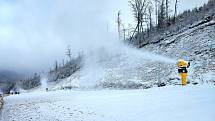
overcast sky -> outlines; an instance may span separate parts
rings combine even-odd
[[[0,69],[13,70],[21,72],[44,71],[48,70],[53,64],[55,60],[61,61],[65,56],[65,52],[68,45],[72,48],[73,54],[95,48],[109,39],[104,39],[107,35],[107,31],[113,35],[116,33],[116,19],[117,11],[121,9],[122,15],[122,21],[126,24],[133,23],[133,20],[127,0],[0,0]],[[180,12],[187,9],[202,5],[209,0],[179,0],[179,8]],[[170,0],[171,4],[176,0]]]

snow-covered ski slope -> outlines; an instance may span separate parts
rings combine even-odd
[[[28,93],[24,93],[20,95],[10,96],[6,97],[4,106],[2,112],[2,121],[215,121],[215,86],[211,85],[199,85],[195,86],[188,86],[184,87],[178,86],[169,86],[161,88],[153,88],[145,90],[89,90],[81,91],[77,90],[69,91],[58,91],[42,92],[40,91]]]

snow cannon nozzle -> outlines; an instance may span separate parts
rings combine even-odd
[[[178,68],[184,67],[189,68],[190,64],[191,63],[182,59],[179,59],[177,64]]]

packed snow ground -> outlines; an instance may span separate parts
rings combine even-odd
[[[1,121],[215,121],[215,86],[205,85],[198,86],[189,86],[185,87],[177,86],[169,86],[161,88],[155,88],[144,90],[88,90],[82,91],[78,90],[74,91],[59,91],[41,92],[41,91],[11,96],[5,98],[5,103],[3,107]]]

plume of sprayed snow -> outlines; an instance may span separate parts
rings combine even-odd
[[[41,85],[42,89],[46,89],[48,85],[47,84],[47,78],[46,77],[42,77],[40,81],[41,81]]]
[[[119,67],[119,71],[126,70],[130,70],[135,67],[142,66],[142,64],[149,62],[158,62],[170,64],[175,64],[177,60],[163,56],[152,53],[145,50],[136,49],[128,46],[126,46],[119,41],[115,38],[109,38],[109,40],[106,40],[100,43],[96,43],[96,47],[91,48],[84,52],[85,54],[84,66],[81,71],[80,76],[80,87],[89,88],[93,87],[94,86],[100,82],[101,80],[105,79],[107,74],[107,70],[110,69],[110,70],[116,67]],[[106,39],[108,39],[107,35],[106,37],[105,35]]]

